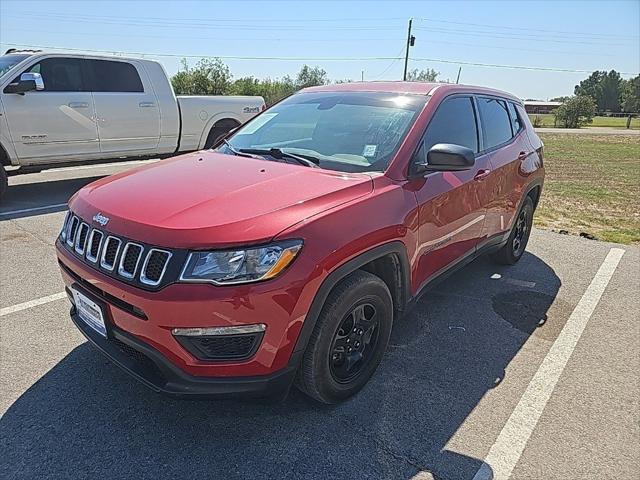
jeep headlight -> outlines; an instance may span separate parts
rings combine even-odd
[[[212,283],[222,285],[254,282],[274,278],[286,268],[296,257],[302,246],[302,241],[296,240],[278,242],[264,246],[241,249],[236,249],[212,251],[193,251],[189,255],[179,280],[186,282],[197,282]]]

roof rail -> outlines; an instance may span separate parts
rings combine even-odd
[[[35,53],[42,52],[42,50],[28,49],[24,49],[10,48],[3,54],[5,55],[15,53]]]

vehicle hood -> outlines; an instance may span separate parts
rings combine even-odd
[[[268,241],[287,228],[310,217],[371,192],[373,188],[372,178],[365,174],[348,174],[271,161],[226,155],[213,152],[196,152],[147,165],[98,180],[81,189],[71,200],[70,208],[84,220],[96,227],[101,228],[93,218],[98,212],[109,219],[104,229],[109,232],[153,245],[177,248],[205,248],[257,243]]]

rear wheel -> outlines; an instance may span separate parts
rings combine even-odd
[[[533,217],[534,205],[531,198],[527,196],[519,212],[507,242],[503,247],[491,256],[498,263],[508,265],[512,265],[518,262],[526,248],[531,231],[533,222]]]
[[[296,380],[297,387],[305,393],[320,402],[330,404],[337,403],[357,393],[367,382],[378,366],[385,352],[390,336],[393,317],[393,304],[391,295],[386,285],[379,277],[365,271],[356,271],[340,282],[329,295],[316,324],[299,369]]]
[[[5,194],[8,188],[8,178],[4,166],[0,165],[0,202]]]
[[[212,127],[205,142],[204,149],[209,149],[215,145],[233,129],[240,125],[235,120],[229,119],[225,119],[218,122]]]

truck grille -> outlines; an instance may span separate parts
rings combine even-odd
[[[107,233],[91,226],[84,222],[77,216],[69,212],[64,223],[61,239],[68,249],[92,266],[131,283],[140,283],[146,287],[157,287],[161,284],[173,253],[169,251],[133,242]]]

